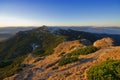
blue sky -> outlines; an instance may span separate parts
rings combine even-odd
[[[63,25],[61,26],[120,26],[120,0],[0,0],[0,26],[39,26],[45,24],[43,25],[55,26],[55,25],[59,26]]]

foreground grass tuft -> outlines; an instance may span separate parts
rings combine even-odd
[[[91,67],[87,73],[88,77],[88,80],[120,80],[120,60],[110,60],[106,61],[102,63],[95,66]]]

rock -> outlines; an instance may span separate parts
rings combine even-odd
[[[114,42],[111,38],[107,37],[108,38],[103,38],[94,42],[93,45],[94,46],[98,48],[105,48],[110,47],[114,45]]]

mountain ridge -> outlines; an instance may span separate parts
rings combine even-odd
[[[111,47],[111,46],[105,49],[99,50],[95,48],[95,47],[91,45],[97,40],[105,37],[109,37],[113,39],[115,45],[119,45],[119,37],[120,35],[100,34],[91,33],[82,31],[77,31],[69,29],[68,30],[60,29],[53,32],[49,31],[49,28],[45,26],[42,26],[42,27],[26,31],[21,31],[17,33],[16,34],[16,35],[0,43],[0,75],[1,73],[0,79],[5,79],[6,80],[10,78],[6,78],[12,75],[18,73],[16,78],[17,80],[26,79],[32,79],[32,74],[33,75],[38,75],[33,77],[34,78],[33,80],[39,79],[57,79],[52,77],[55,77],[50,75],[53,73],[55,73],[53,71],[55,70],[61,71],[63,71],[64,73],[64,68],[68,65],[69,68],[70,66],[70,68],[78,62],[78,63],[85,60],[85,62],[88,61],[88,64],[91,60],[92,57],[98,57],[96,58],[98,59],[102,54],[99,53],[103,53],[109,50],[114,49],[114,46]],[[60,61],[60,59],[63,59],[66,58],[64,59],[69,61],[64,63],[67,64],[67,65],[60,67],[60,70],[59,69],[59,67],[57,66]],[[82,57],[80,50],[81,51],[88,51],[83,55],[86,57]],[[60,74],[61,76],[70,75],[72,74],[67,74],[66,70],[65,72],[64,75]],[[79,49],[79,54],[73,51]],[[73,54],[74,53],[74,55],[70,55],[64,54],[68,52],[68,54],[72,53]],[[56,71],[55,72],[58,79],[59,77],[59,75],[58,76]],[[119,52],[119,48],[115,49],[115,50]],[[34,61],[28,61],[27,63],[27,60],[32,60]],[[22,74],[24,74],[28,77],[24,78],[26,77]],[[35,74],[31,73],[35,71]],[[58,55],[59,51],[61,53]],[[39,75],[37,73],[36,71],[38,71]],[[75,42],[75,45],[72,44]],[[60,49],[61,50],[56,50],[56,49]],[[11,69],[9,72],[8,69]],[[42,71],[44,72],[42,74],[41,70]],[[36,76],[42,75],[39,77]],[[115,57],[118,53],[115,55],[114,55]],[[96,59],[92,59],[93,61]],[[23,78],[20,76],[24,76]],[[88,55],[93,56],[91,57]],[[109,58],[113,59],[112,57]],[[22,61],[26,60],[25,62]],[[45,71],[42,70],[46,69]],[[40,70],[40,74],[39,72],[39,69]],[[37,78],[35,79],[35,77],[37,77]],[[63,77],[64,79],[66,78],[64,77]],[[76,80],[78,78],[77,76]],[[71,62],[68,64],[67,63]],[[43,69],[40,68],[45,68]],[[23,71],[25,70],[26,72]],[[70,79],[72,78],[67,78]],[[84,79],[79,79],[82,80]],[[81,44],[81,48],[80,46]]]

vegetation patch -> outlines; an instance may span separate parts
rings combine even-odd
[[[74,62],[76,62],[78,60],[78,56],[81,55],[85,55],[91,53],[92,53],[98,50],[96,47],[92,46],[86,46],[88,47],[81,48],[72,52],[68,54],[63,58],[60,60],[58,65],[61,66]]]
[[[91,67],[87,73],[88,79],[91,80],[120,80],[120,60],[109,60],[107,61],[102,63],[95,66]]]
[[[41,34],[45,36],[42,36],[41,38],[41,42],[40,44],[41,46],[32,51],[34,52],[31,53],[41,56],[49,55],[53,53],[55,47],[59,44],[65,40],[65,36],[61,36],[52,34],[47,32]]]
[[[92,53],[98,50],[96,47],[92,46],[86,46],[88,47],[81,48],[74,51],[67,55],[68,56],[72,56],[85,55],[91,53]]]
[[[66,57],[60,60],[58,65],[61,66],[74,62],[76,62],[78,59],[78,57]]]
[[[26,55],[24,56],[18,57],[15,59],[14,60],[12,63],[5,66],[1,68],[0,69],[0,80],[4,80],[3,79],[12,75],[19,71],[20,71],[19,68],[20,65],[24,59],[25,59]]]

